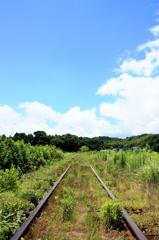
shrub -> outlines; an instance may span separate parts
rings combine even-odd
[[[9,240],[15,233],[19,228],[21,225],[29,215],[32,210],[34,209],[34,205],[30,203],[26,200],[23,200],[17,197],[12,193],[7,192],[2,194],[1,193],[0,204],[0,240]]]
[[[0,138],[0,169],[7,169],[11,168],[12,164],[21,171],[22,174],[28,172],[33,171],[37,169],[41,166],[47,165],[51,162],[62,159],[63,158],[63,154],[62,150],[58,149],[54,146],[47,146],[49,145],[41,146],[31,146],[31,143],[25,144],[23,140],[15,142],[10,138],[6,138],[4,141]]]
[[[21,197],[23,199],[27,200],[31,203],[32,203],[36,206],[38,203],[38,197],[35,191],[26,191],[28,192],[24,192]]]
[[[88,152],[89,151],[89,147],[86,146],[82,146],[80,149],[81,152]]]
[[[109,201],[102,206],[101,211],[102,215],[104,219],[104,223],[107,228],[115,228],[120,227],[121,223],[121,219],[123,218],[121,208],[119,203],[117,202],[115,202],[111,200]]]
[[[13,165],[10,169],[2,170],[0,170],[0,192],[6,191],[9,190],[15,190],[17,187],[18,174],[18,170],[15,169]]]

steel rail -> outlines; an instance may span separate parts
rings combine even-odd
[[[121,208],[123,215],[126,221],[135,235],[139,240],[147,240],[147,239],[141,231],[133,221],[125,210],[124,208]],[[101,184],[102,184],[103,187],[106,191],[112,200],[117,201],[115,197],[104,183],[101,178],[100,178],[96,172],[93,168],[87,160],[87,162],[88,164]]]
[[[20,228],[11,239],[12,240],[16,240],[20,239],[28,227],[35,217],[39,212],[42,208],[53,192],[59,183],[63,178],[66,174],[68,170],[69,170],[73,163],[73,161],[71,164],[60,177],[55,184],[54,184],[52,188],[47,194],[41,201],[37,206],[30,216],[27,219],[22,225]]]

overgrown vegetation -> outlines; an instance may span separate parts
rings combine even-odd
[[[150,150],[142,149],[137,149],[133,151],[132,150],[126,151],[117,151],[107,150],[99,152],[90,152],[87,154],[90,158],[92,154],[93,159],[101,159],[105,162],[105,166],[104,167],[108,173],[112,174],[113,176],[118,175],[121,171],[127,173],[132,173],[144,182],[147,183],[152,183],[157,184],[159,181],[159,156],[157,152],[154,152]]]
[[[16,189],[13,191],[7,191],[0,193],[0,240],[9,240],[18,229],[41,200],[44,197],[67,167],[71,160],[71,158],[66,156],[64,160],[54,162],[53,164],[46,167],[40,167],[40,169],[35,172],[31,173],[24,174],[17,182]]]
[[[6,192],[0,195],[0,239],[3,240],[9,240],[13,235],[19,229],[21,225],[34,208],[35,206],[28,201],[16,196],[14,193],[10,192]]]
[[[0,158],[0,164],[1,168],[0,173],[0,240],[10,239],[12,235],[16,232],[21,225],[35,207],[51,188],[57,179],[63,172],[70,161],[66,159],[62,161],[63,155],[62,151],[53,146],[36,146],[34,147],[29,144],[24,144],[24,141],[14,142],[12,139],[8,138],[0,142],[0,149],[1,153]],[[19,155],[21,157],[18,159]]]
[[[116,229],[122,225],[121,221],[123,218],[123,217],[120,204],[117,202],[115,202],[111,200],[108,201],[102,206],[101,211],[104,221],[104,223],[107,229],[108,228]]]
[[[17,169],[19,170],[19,174],[22,174],[28,172],[33,171],[37,169],[41,166],[44,166],[49,164],[52,162],[63,158],[63,152],[59,149],[58,149],[54,146],[47,146],[49,145],[41,146],[42,145],[31,146],[31,143],[25,144],[23,140],[15,142],[12,138],[6,138],[4,139],[0,138],[0,169],[4,170],[6,169],[10,169],[12,165],[13,166]]]
[[[53,145],[61,149],[66,152],[76,152],[80,150],[82,146],[89,148],[89,150],[93,150],[112,149],[122,149],[126,150],[136,148],[134,147],[145,148],[146,145],[150,147],[153,151],[159,152],[159,134],[145,134],[123,138],[119,138],[104,136],[95,137],[91,138],[85,137],[79,137],[75,135],[70,134],[58,135],[48,135],[43,131],[37,131],[32,134],[19,133],[15,133],[14,137],[9,137],[11,138],[15,141],[19,141],[23,140],[25,144],[26,143],[30,143],[32,146],[39,145]],[[4,134],[1,138],[1,139],[5,139],[6,137]]]
[[[19,171],[14,168],[14,167],[13,165],[10,169],[0,170],[0,192],[11,190],[16,190],[17,186],[17,182],[19,178],[18,175],[19,175]]]
[[[120,207],[124,207],[131,215],[136,224],[142,229],[149,228],[148,231],[159,231],[159,207],[155,204],[158,200],[159,194],[158,186],[159,180],[159,156],[157,152],[152,151],[152,147],[148,143],[148,135],[140,136],[145,142],[144,148],[136,148],[125,151],[116,148],[113,150],[91,151],[85,141],[82,144],[79,154],[75,153],[64,153],[56,147],[51,145],[32,145],[21,140],[15,141],[10,137],[6,139],[4,136],[0,138],[0,240],[9,240],[35,207],[50,189],[72,160],[75,159],[74,168],[70,169],[69,174],[63,180],[63,187],[55,197],[51,204],[58,211],[53,215],[49,216],[49,220],[53,229],[57,229],[57,232],[63,231],[63,235],[52,239],[73,239],[74,232],[80,233],[78,239],[100,239],[101,234],[107,234],[112,229],[120,229],[121,211]],[[101,186],[97,187],[98,182],[91,172],[85,160],[88,160],[93,166],[106,184],[116,197],[120,204],[109,201],[104,191],[101,190]],[[41,239],[49,239],[50,234],[55,237],[56,231],[48,229],[46,220],[47,236]],[[70,142],[67,146],[73,141],[70,134]],[[62,226],[57,226],[60,221]],[[139,143],[141,139],[136,137]]]
[[[141,135],[134,136],[123,138],[125,139],[107,137],[103,136],[97,138],[99,139],[103,141],[104,141],[104,149],[123,149],[125,150],[139,148],[145,148],[147,144],[153,151],[159,152],[159,134],[143,134]]]
[[[33,240],[38,239],[63,239],[67,240],[78,239],[82,240],[87,239],[94,240],[105,239],[109,239],[110,234],[112,234],[112,239],[125,239],[125,235],[123,232],[119,232],[118,230],[121,224],[121,210],[119,204],[113,202],[111,199],[110,201],[108,196],[102,188],[100,184],[96,179],[93,173],[88,165],[84,159],[82,154],[78,154],[80,155],[76,155],[76,160],[66,176],[62,181],[56,191],[54,195],[50,198],[48,203],[41,216],[35,223],[33,227],[30,232],[23,238],[27,240],[29,239]],[[112,229],[114,230],[112,233]]]
[[[61,202],[62,204],[62,208],[63,220],[71,220],[73,216],[73,213],[75,204],[75,200],[74,191],[73,189],[69,187],[65,187],[62,191],[62,198]]]
[[[138,226],[145,231],[144,229],[149,232],[159,231],[159,207],[157,203],[159,195],[158,185],[159,181],[159,157],[158,153],[154,152],[150,150],[137,149],[134,151],[116,151],[108,150],[100,152],[93,152],[85,153],[90,160],[97,172],[114,195],[124,208],[129,212],[131,217]]]

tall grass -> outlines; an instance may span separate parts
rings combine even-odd
[[[105,164],[105,168],[107,169],[108,173],[110,173],[114,175],[118,174],[118,172],[122,170],[129,174],[129,173],[133,173],[137,175],[142,181],[150,183],[158,183],[159,181],[159,154],[155,152],[153,152],[149,150],[138,149],[134,151],[130,150],[126,151],[119,151],[107,150],[99,152],[90,152],[89,155],[89,159],[95,160],[94,161],[94,162],[98,159],[104,160]]]

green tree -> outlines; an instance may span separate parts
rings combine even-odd
[[[34,134],[34,144],[37,145],[45,145],[50,143],[50,140],[46,133],[43,131],[35,131]]]
[[[86,146],[82,146],[80,149],[81,152],[88,152],[89,150],[90,149]]]
[[[72,152],[77,152],[80,146],[79,142],[79,138],[75,135],[67,134],[63,135],[62,134],[62,139],[64,143],[62,151],[63,149],[63,151]]]

